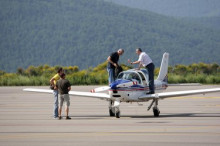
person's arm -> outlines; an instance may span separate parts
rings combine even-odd
[[[71,85],[69,81],[68,82],[68,91],[72,90],[71,89]]]
[[[54,80],[55,80],[53,76],[50,80],[50,84],[53,85],[54,85]]]
[[[142,66],[140,62],[142,61],[139,61],[131,62],[129,58],[128,60],[128,63],[133,64],[139,64],[139,67],[137,68],[139,71]]]
[[[107,59],[108,63],[109,62],[116,67],[117,67],[117,64],[115,63],[111,60],[111,56],[110,55]]]
[[[58,82],[54,87],[55,90],[58,89]]]
[[[57,88],[54,83],[55,79],[55,77],[56,79],[58,75],[57,74],[51,78],[50,83],[54,88],[54,89],[58,89]]]
[[[57,87],[58,86],[55,86],[54,82],[55,78],[53,78],[55,77],[51,78],[50,83],[54,88],[56,91]]]
[[[131,64],[140,64],[140,61],[134,61],[136,62],[131,62]]]
[[[138,69],[139,71],[142,66],[142,64],[140,62],[139,65]]]
[[[71,90],[71,86],[69,86],[68,89],[69,92]]]
[[[128,61],[130,64],[139,64],[138,71],[142,66],[141,61],[143,60],[142,56],[139,56],[139,59],[137,61],[131,62],[129,58]]]

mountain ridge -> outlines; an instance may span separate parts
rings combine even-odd
[[[0,70],[15,72],[18,67],[26,68],[30,65],[38,66],[43,64],[69,66],[77,65],[82,69],[97,65],[105,61],[111,52],[115,51],[119,48],[125,48],[125,53],[119,60],[125,64],[128,58],[134,60],[138,57],[135,53],[135,48],[140,47],[149,54],[157,66],[160,65],[162,54],[167,51],[171,54],[170,65],[179,64],[189,64],[195,62],[206,62],[204,63],[220,62],[219,55],[220,38],[219,31],[214,30],[203,27],[198,27],[191,23],[185,22],[171,17],[167,17],[146,11],[119,6],[118,5],[100,0],[81,0],[83,1],[73,0],[59,1],[41,0],[37,1],[25,0],[14,0],[12,1],[1,1],[0,18],[0,48],[1,52],[0,66]]]

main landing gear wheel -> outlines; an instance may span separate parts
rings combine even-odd
[[[159,117],[160,112],[158,108],[156,107],[153,108],[154,117]]]
[[[155,104],[153,108],[153,111],[154,117],[159,117],[160,112],[158,108],[158,99],[154,99],[151,103],[149,107],[148,108],[149,111],[154,103]]]
[[[119,111],[117,112],[116,112],[115,116],[117,117],[115,118],[120,118],[120,111]]]
[[[113,108],[111,108],[110,110],[109,108],[109,113],[110,117],[114,117],[115,115],[115,111],[114,113]]]

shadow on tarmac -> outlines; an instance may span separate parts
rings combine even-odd
[[[130,118],[161,118],[176,117],[220,117],[220,113],[182,113],[174,114],[170,113],[172,114],[164,114],[164,115],[162,114],[158,117],[154,117],[152,113],[152,115],[142,115],[144,116],[137,115],[139,116],[131,115],[121,115],[121,118],[125,117]],[[108,115],[91,115],[75,116],[74,115],[70,117],[74,118],[85,119],[91,120],[96,119],[109,118],[113,118],[115,117],[111,117]]]
[[[163,115],[162,113],[159,117],[154,117],[153,115],[145,116],[129,116],[128,117],[135,118],[160,118],[175,117],[220,117],[220,113],[183,113],[181,114],[167,114]],[[126,117],[128,116],[121,116],[122,117]]]

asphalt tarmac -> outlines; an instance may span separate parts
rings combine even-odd
[[[108,102],[102,100],[83,97],[77,97],[71,96],[70,115],[72,120],[57,120],[52,118],[53,102],[53,94],[26,92],[21,90],[28,87],[0,87],[0,146],[26,146],[60,145],[64,146],[69,145],[110,146],[120,145],[131,146],[147,145],[160,146],[175,146],[180,145],[195,146],[220,145],[220,92],[203,95],[196,95],[183,97],[171,98],[159,101],[159,108],[161,112],[160,117],[154,117],[152,110],[146,111],[150,102],[143,103],[142,107],[136,103],[121,103],[120,109],[121,111],[121,118],[109,117],[108,108]],[[205,86],[169,86],[167,91],[173,91],[220,87],[218,86],[207,85]],[[72,90],[88,91],[98,86],[72,86]],[[47,87],[32,87],[35,88],[49,88]]]

